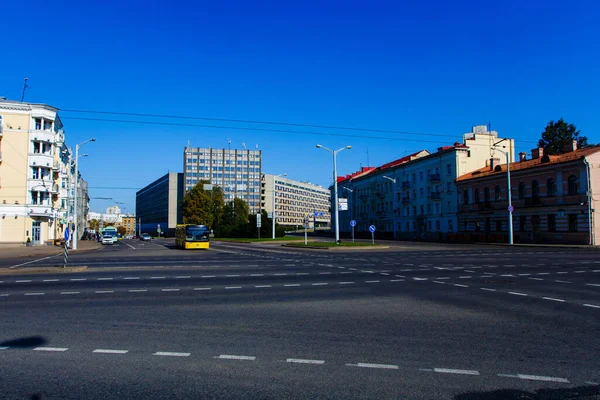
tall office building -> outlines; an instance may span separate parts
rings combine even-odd
[[[232,149],[195,148],[188,147],[184,151],[185,191],[189,190],[202,180],[207,180],[213,185],[218,186],[223,190],[225,202],[232,201],[235,197],[244,200],[247,204],[251,213],[259,212],[261,208],[261,190],[262,150]]]
[[[156,235],[159,229],[164,236],[174,236],[176,225],[183,222],[182,208],[180,203],[183,197],[183,173],[170,172],[136,192],[136,216],[138,220],[138,234],[145,233]]]

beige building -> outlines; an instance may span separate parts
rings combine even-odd
[[[510,164],[511,187],[511,197],[514,243],[540,243],[597,244],[600,237],[600,230],[597,225],[595,215],[600,206],[598,193],[600,186],[600,146],[577,149],[575,140],[561,155],[544,155],[542,148],[532,150],[532,159],[526,159],[526,153],[520,153],[519,161]],[[499,165],[496,159],[492,159],[488,166],[461,176],[457,179],[458,194],[460,203],[458,233],[451,239],[460,241],[507,242],[509,234],[509,220],[507,188],[508,184],[506,165]]]
[[[65,146],[65,136],[62,123],[57,113],[58,109],[48,105],[11,101],[0,97],[0,245],[20,245],[29,241],[34,244],[50,243],[54,238],[62,238],[68,220],[72,220],[73,211],[69,201],[72,197],[73,191],[71,184],[74,180],[74,168],[70,167],[72,158],[71,151]],[[85,214],[88,206],[87,183],[80,179],[79,193],[81,200],[80,214]]]
[[[296,181],[282,176],[276,176],[268,174],[263,174],[262,183],[261,208],[265,210],[271,215],[274,205],[276,222],[281,225],[296,226],[302,226],[304,222],[304,217],[309,215],[309,226],[329,226],[331,219],[331,215],[329,210],[330,204],[330,194],[327,188],[307,182]]]

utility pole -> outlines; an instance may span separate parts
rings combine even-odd
[[[25,93],[27,88],[29,87],[27,83],[28,79],[27,76],[25,79],[24,77],[24,82],[22,94],[21,101],[22,103],[24,100]]]

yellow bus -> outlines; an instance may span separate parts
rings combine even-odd
[[[182,224],[176,226],[176,238],[175,243],[178,248],[187,249],[209,249],[209,236],[210,232],[205,225]]]

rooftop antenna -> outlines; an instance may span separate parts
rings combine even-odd
[[[256,145],[256,150],[260,149],[259,148],[259,146],[257,143]]]
[[[242,146],[243,150],[246,150],[246,143],[242,143]]]
[[[189,139],[188,141],[187,148],[189,149],[191,147],[191,143]]]
[[[22,95],[21,100],[22,103],[24,100],[25,92],[28,87],[29,87],[27,83],[28,79],[27,77],[25,78],[24,79],[24,83]]]
[[[367,166],[370,167],[369,152],[368,147],[366,151],[367,155]]]

